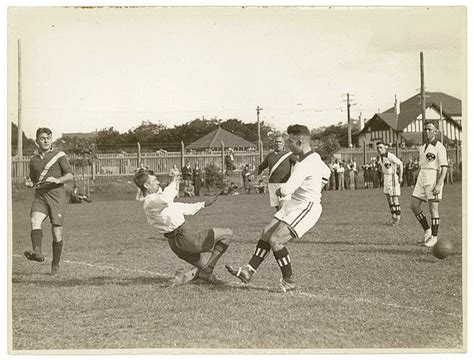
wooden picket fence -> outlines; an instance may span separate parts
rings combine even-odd
[[[202,169],[212,164],[223,170],[225,153],[224,148],[220,151],[214,151],[195,153],[191,153],[183,151],[179,152],[133,153],[98,154],[95,160],[88,161],[74,155],[69,156],[73,172],[78,177],[89,177],[93,179],[104,177],[131,176],[139,166],[140,162],[158,174],[167,174],[175,164],[180,170],[186,161],[190,161],[192,167],[196,161]],[[366,149],[365,154],[362,148],[350,148],[339,151],[336,157],[346,160],[355,160],[359,166],[364,164],[364,158],[368,161],[372,158],[377,156],[377,151],[372,149]],[[252,170],[258,165],[264,156],[257,152],[234,151],[234,164],[237,171],[241,170],[247,163]],[[11,167],[11,176],[12,182],[21,182],[29,173],[29,155],[21,158],[12,158]],[[398,149],[398,156],[405,162],[418,157],[417,149]],[[456,165],[461,161],[461,148],[451,149],[446,152]],[[395,153],[397,149],[388,149]]]

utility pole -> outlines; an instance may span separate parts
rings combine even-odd
[[[260,124],[259,115],[261,110],[263,110],[263,108],[260,108],[258,105],[256,109],[257,115],[257,128],[258,144],[257,148],[260,155],[261,149],[261,141]]]
[[[347,93],[347,111],[348,129],[348,146],[349,148],[352,147],[351,131],[352,129],[351,125],[350,112],[350,104],[349,93]]]
[[[22,147],[23,149],[22,141],[22,137],[23,133],[22,128],[22,104],[21,81],[21,54],[20,39],[17,39],[18,53],[18,124],[17,131],[18,129],[17,148],[17,156],[20,160],[22,157]]]
[[[425,141],[425,134],[424,129],[426,121],[426,103],[425,96],[424,75],[424,67],[423,56],[423,52],[420,52],[420,68],[421,86],[420,93],[421,97],[422,117],[422,128],[423,126],[422,133],[422,137],[424,143]]]

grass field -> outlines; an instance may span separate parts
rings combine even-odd
[[[449,237],[455,245],[455,253],[443,261],[434,258],[429,250],[415,245],[423,231],[409,208],[411,189],[402,189],[402,225],[394,229],[382,224],[388,219],[389,211],[381,189],[323,193],[323,213],[318,224],[301,240],[288,244],[298,285],[298,292],[287,294],[276,293],[280,272],[272,255],[263,263],[250,286],[239,285],[223,268],[226,263],[238,265],[248,261],[264,225],[273,214],[265,194],[222,197],[213,205],[187,220],[199,230],[209,227],[231,227],[235,234],[235,240],[216,268],[217,275],[229,284],[218,286],[195,282],[178,288],[167,288],[167,282],[176,270],[189,267],[173,255],[163,237],[156,233],[147,223],[140,203],[133,200],[94,201],[90,204],[68,205],[66,216],[64,258],[59,276],[50,276],[51,236],[46,222],[44,245],[47,261],[41,264],[29,262],[21,254],[30,247],[28,214],[31,198],[25,197],[13,202],[12,313],[12,347],[14,351],[48,349],[223,348],[250,349],[343,349],[365,348],[378,349],[448,349],[461,352],[463,346],[462,255],[461,185],[457,184],[445,187],[441,211],[440,238]]]

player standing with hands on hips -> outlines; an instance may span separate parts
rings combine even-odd
[[[66,155],[63,151],[53,149],[52,144],[52,131],[47,128],[39,128],[36,133],[36,143],[38,148],[30,161],[30,173],[29,177],[25,179],[25,185],[31,188],[35,189],[35,197],[33,201],[30,214],[32,251],[25,251],[24,254],[29,260],[40,262],[44,262],[44,257],[42,253],[42,243],[43,237],[42,224],[46,217],[50,217],[53,241],[52,246],[53,257],[51,267],[51,274],[56,274],[59,270],[59,266],[63,245],[63,231],[64,209],[66,202],[66,192],[63,184],[73,181],[73,176],[71,168]]]
[[[394,155],[394,154],[387,151],[387,145],[380,141],[376,143],[377,149],[379,153],[378,162],[384,176],[384,193],[386,196],[392,217],[392,218],[388,225],[394,226],[398,226],[400,222],[401,209],[400,206],[399,197],[401,193],[400,185],[403,178],[403,162]],[[400,170],[400,175],[397,174],[397,166]]]
[[[143,196],[142,201],[148,223],[167,238],[171,250],[181,259],[195,267],[190,271],[176,275],[171,286],[181,285],[196,278],[202,279],[209,282],[215,282],[216,278],[213,274],[213,270],[221,256],[225,253],[232,238],[232,230],[227,228],[211,228],[199,232],[185,224],[185,215],[194,215],[201,209],[211,206],[216,200],[219,194],[215,195],[204,202],[190,203],[173,202],[178,193],[179,185],[179,175],[174,178],[168,186],[162,189],[158,180],[152,170],[142,169],[135,174],[134,182],[141,189]],[[208,252],[212,252],[210,258],[205,263],[202,254]]]
[[[441,199],[444,181],[447,171],[448,166],[446,149],[442,143],[437,140],[438,129],[433,122],[426,122],[424,129],[426,137],[426,143],[419,148],[419,163],[420,169],[412,196],[411,205],[411,209],[422,226],[424,231],[424,238],[422,244],[428,247],[432,247],[436,244],[438,240],[437,236],[440,222],[438,206]],[[428,201],[429,208],[431,216],[431,229],[421,207],[421,203]]]
[[[304,125],[293,125],[288,127],[287,132],[289,136],[288,142],[289,148],[293,154],[299,156],[299,161],[295,163],[292,173],[287,182],[283,184],[275,192],[280,198],[291,194],[291,199],[283,203],[281,208],[264,228],[253,255],[248,264],[237,268],[229,265],[225,266],[229,272],[245,283],[249,282],[259,266],[271,250],[280,268],[282,275],[279,287],[284,292],[296,289],[296,284],[293,278],[291,260],[285,244],[293,238],[299,239],[317,223],[322,211],[320,201],[322,188],[328,181],[330,174],[330,170],[317,153],[312,151],[310,140],[310,130]]]

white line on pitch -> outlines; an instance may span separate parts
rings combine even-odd
[[[400,309],[435,314],[442,314],[458,318],[462,318],[462,315],[447,312],[432,310],[411,306],[402,305],[395,303],[386,303],[363,298],[350,298],[336,297],[328,295],[321,295],[298,291],[294,291],[284,296],[292,296],[296,295],[309,298],[320,300],[343,301],[341,302],[351,303],[355,302],[390,308]],[[110,270],[118,272],[140,273],[167,278],[172,278],[172,276],[152,271],[126,268],[119,268],[114,266],[93,264],[84,262],[65,260],[63,260],[63,263],[90,267],[105,270]],[[264,290],[272,292],[275,292],[275,288],[257,285],[237,283],[233,282],[234,283],[227,283],[228,286],[236,288],[249,288],[257,290]],[[21,255],[13,254],[14,257],[24,257]]]

